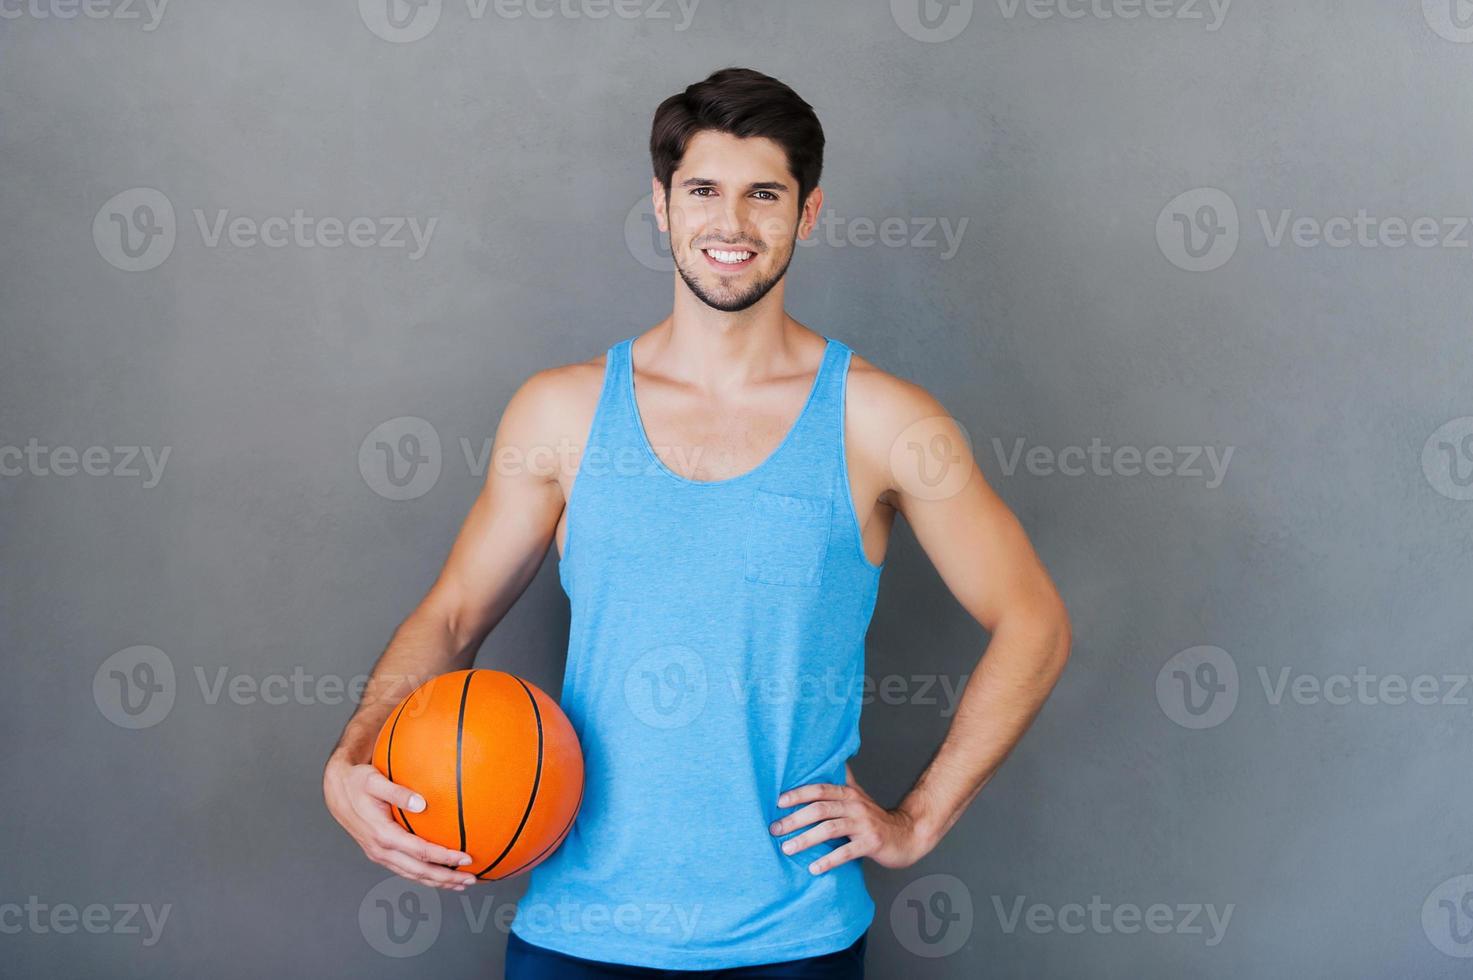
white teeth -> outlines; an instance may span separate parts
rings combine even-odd
[[[751,257],[753,253],[746,251],[730,251],[710,250],[708,249],[706,253],[721,263],[734,264],[739,263]]]

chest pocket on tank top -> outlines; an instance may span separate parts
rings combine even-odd
[[[831,529],[832,503],[829,499],[808,496],[790,495],[757,488],[753,493],[745,533],[745,566],[744,577],[747,582],[782,586],[816,588],[821,585]]]

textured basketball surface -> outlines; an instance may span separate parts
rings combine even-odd
[[[552,853],[568,833],[582,801],[583,759],[576,733],[560,706],[538,687],[514,675],[492,669],[469,669],[444,674],[419,687],[391,713],[377,739],[372,764],[388,778],[419,793],[426,800],[426,809],[418,814],[391,807],[394,819],[412,833],[443,846],[466,851],[474,861],[463,869],[487,880],[501,880],[531,869]]]

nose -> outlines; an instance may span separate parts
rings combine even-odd
[[[746,226],[749,210],[748,204],[740,194],[729,194],[707,205],[707,248],[719,242],[734,246],[754,243],[759,238]]]

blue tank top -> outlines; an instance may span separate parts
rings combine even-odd
[[[768,825],[798,808],[777,806],[780,793],[810,782],[846,783],[845,763],[858,750],[865,640],[883,567],[867,560],[849,486],[843,439],[844,395],[851,349],[830,337],[806,403],[781,444],[756,468],[725,480],[693,482],[664,465],[647,439],[635,399],[629,337],[608,349],[603,387],[567,506],[567,534],[558,573],[571,607],[569,646],[560,702],[582,741],[586,778],[580,811],[559,848],[534,869],[509,928],[524,940],[582,958],[666,969],[715,969],[796,959],[844,949],[867,930],[875,912],[858,859],[813,876],[807,866],[849,839],[840,836],[787,856],[779,846],[814,825],[774,837]]]

